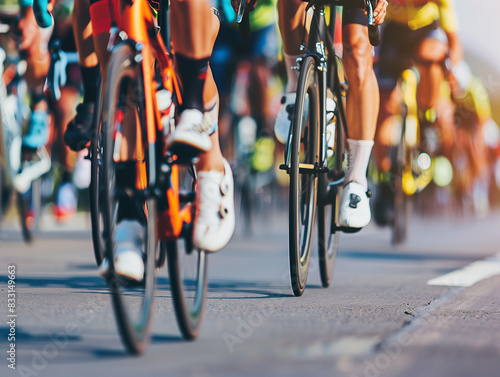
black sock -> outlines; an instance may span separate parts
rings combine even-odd
[[[136,182],[136,161],[128,161],[124,162],[120,162],[115,165],[115,169],[116,187],[121,191],[126,188],[135,190]],[[137,220],[142,223],[145,218],[144,212],[141,210],[139,201],[124,195],[119,200],[117,218],[117,222],[124,220]]]
[[[32,108],[39,103],[45,100],[45,96],[42,89],[39,90],[33,89],[30,94],[31,98],[31,108]]]
[[[61,175],[61,184],[71,182],[72,180],[72,173],[71,173],[67,170],[65,168]]]
[[[97,99],[98,84],[100,76],[100,69],[99,65],[92,67],[87,67],[79,66],[81,73],[83,85],[83,89],[84,95],[83,101],[87,103],[90,102],[95,102]]]
[[[176,59],[177,68],[182,85],[183,93],[183,108],[188,109],[197,109],[204,112],[203,91],[207,76],[209,58],[197,59],[191,59],[178,54],[177,53]]]

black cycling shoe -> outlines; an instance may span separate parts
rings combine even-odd
[[[78,152],[86,147],[90,141],[92,136],[92,123],[95,105],[94,102],[80,103],[76,109],[77,113],[74,119],[70,121],[64,134],[64,141],[69,147],[71,149]]]

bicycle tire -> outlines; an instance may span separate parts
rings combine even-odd
[[[392,165],[395,170],[393,175],[394,179],[394,214],[392,224],[392,244],[395,245],[401,244],[405,242],[407,237],[407,232],[409,212],[409,207],[408,198],[405,193],[403,187],[404,168],[409,162],[407,158],[407,146],[403,132],[400,141],[396,147],[393,156],[393,161]],[[402,129],[404,133],[406,127],[403,125]]]
[[[4,200],[5,202],[4,188],[3,183],[4,185],[4,177],[3,179],[4,170],[2,165],[0,162],[0,225],[3,218],[4,210]],[[1,152],[0,154],[1,156]]]
[[[343,188],[343,178],[347,169],[346,156],[347,146],[345,116],[345,94],[341,82],[346,81],[345,72],[340,59],[336,56],[329,62],[328,69],[328,76],[329,87],[334,95],[336,105],[334,114],[335,128],[333,156],[327,157],[329,172],[327,176],[322,175],[319,179],[319,188],[320,196],[323,200],[318,205],[318,256],[320,276],[322,286],[326,288],[330,285],[338,252],[340,232],[336,231],[339,214],[339,203]]]
[[[102,146],[101,119],[102,107],[102,86],[100,83],[98,90],[98,96],[96,102],[96,106],[92,121],[92,130],[90,150],[91,162],[91,180],[89,188],[90,210],[92,237],[95,260],[98,267],[102,263],[104,256],[104,239],[102,221],[103,223],[103,209],[99,201],[102,189],[100,185],[102,170],[102,158],[101,160]]]
[[[317,195],[317,175],[310,173],[300,173],[299,164],[307,164],[317,166],[318,134],[319,108],[318,102],[319,96],[317,77],[316,62],[312,56],[306,56],[301,65],[294,112],[294,116],[292,120],[291,159],[291,164],[289,172],[290,179],[289,216],[289,247],[290,275],[292,290],[295,296],[302,296],[306,283],[311,253]],[[304,111],[307,111],[307,116],[304,116]]]
[[[333,155],[328,158],[328,165],[331,172],[328,176],[322,175],[319,180],[319,185],[323,186],[330,185],[328,196],[326,201],[318,204],[318,257],[321,282],[323,287],[329,287],[333,273],[339,246],[339,240],[340,232],[336,232],[336,225],[338,221],[339,211],[339,203],[342,192],[342,184],[334,184],[331,180],[335,180],[343,177],[344,171],[344,159],[346,147],[346,140],[344,130],[343,120],[339,113],[339,106],[342,106],[342,99],[338,99],[335,114],[336,123],[335,132],[335,145]],[[328,192],[328,188],[325,187],[321,189]]]
[[[120,111],[124,113],[127,106],[138,111],[138,118],[140,122],[144,121],[144,107],[142,102],[143,96],[138,95],[135,90],[143,88],[141,65],[136,63],[134,59],[135,53],[130,45],[123,43],[114,47],[108,69],[107,86],[104,98],[102,132],[103,136],[102,165],[102,187],[104,215],[105,247],[105,255],[110,266],[107,278],[108,285],[112,295],[112,301],[118,328],[123,342],[128,352],[132,354],[138,354],[144,352],[149,341],[151,328],[152,308],[155,284],[155,259],[158,246],[156,230],[156,200],[151,198],[145,199],[136,199],[141,205],[146,207],[148,220],[145,225],[145,241],[143,246],[145,250],[145,276],[141,286],[134,285],[117,275],[114,269],[114,242],[113,237],[116,221],[117,197],[114,154],[116,130],[119,126],[120,117],[115,115]]]
[[[170,285],[178,326],[183,336],[187,340],[193,340],[198,336],[203,317],[207,291],[207,275],[208,257],[205,251],[199,250],[193,247],[192,242],[192,224],[185,224],[183,231],[180,238],[174,241],[167,241],[161,244],[166,248],[167,261]],[[194,178],[194,173],[189,175],[184,171],[178,175],[179,186],[176,189],[185,193],[191,191],[194,186],[193,181],[190,177]],[[189,201],[181,202],[181,208],[192,203]],[[194,197],[193,192],[181,197]],[[179,164],[178,168],[183,168]]]

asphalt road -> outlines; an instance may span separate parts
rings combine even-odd
[[[461,282],[489,271],[491,276],[500,273],[500,214],[496,213],[482,220],[412,218],[409,242],[404,247],[392,248],[388,230],[371,226],[356,235],[343,235],[332,287],[320,289],[317,259],[313,257],[307,289],[303,296],[298,298],[292,296],[288,278],[287,236],[286,216],[279,216],[260,223],[253,237],[244,236],[241,228],[226,249],[209,258],[209,289],[205,319],[199,339],[190,343],[183,340],[177,328],[168,290],[159,290],[157,294],[152,340],[145,354],[139,357],[128,356],[120,342],[106,285],[97,274],[93,259],[88,219],[80,217],[62,228],[52,224],[50,218],[44,221],[45,232],[30,246],[24,245],[14,224],[6,224],[0,236],[0,351],[0,376],[219,376],[346,376],[351,377],[406,376],[499,377],[500,370],[500,277],[492,277],[473,284]],[[9,354],[7,304],[7,265],[16,264],[17,314],[15,332],[15,370],[9,368]],[[433,280],[439,285],[430,285],[428,281],[467,266],[462,276]]]

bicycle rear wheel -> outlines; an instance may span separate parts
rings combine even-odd
[[[305,172],[304,168],[317,167],[318,135],[319,107],[319,94],[316,70],[316,62],[311,56],[307,56],[302,62],[297,91],[292,128],[290,177],[289,220],[289,244],[290,276],[293,293],[297,296],[303,295],[307,278],[312,243],[317,194],[317,175],[310,172]]]
[[[318,203],[318,252],[320,276],[323,287],[328,287],[332,277],[339,246],[339,239],[340,233],[336,231],[336,226],[339,214],[339,201],[342,194],[342,180],[344,176],[344,160],[346,148],[346,141],[344,129],[342,111],[343,111],[342,99],[337,99],[337,107],[335,113],[336,122],[334,139],[335,141],[333,153],[328,159],[329,172],[327,176],[322,175],[319,179],[321,190],[326,190],[325,196],[326,200]]]
[[[339,200],[342,195],[343,185],[343,179],[347,168],[346,157],[347,146],[345,116],[344,110],[345,102],[345,93],[341,86],[346,80],[344,70],[341,59],[336,56],[328,65],[329,88],[331,88],[336,104],[333,120],[334,132],[334,142],[332,150],[327,151],[328,155],[327,159],[329,171],[327,176],[322,175],[319,179],[319,184],[320,200],[318,206],[318,250],[320,277],[323,287],[329,287],[334,269],[339,246],[339,242],[340,232],[336,231],[339,214]],[[331,132],[332,125],[327,125]]]
[[[143,84],[140,65],[135,62],[135,51],[127,44],[123,43],[114,48],[108,70],[107,87],[104,99],[102,133],[103,138],[102,159],[102,180],[100,184],[103,213],[105,241],[105,256],[109,264],[107,281],[111,291],[114,310],[121,337],[128,351],[133,354],[142,353],[145,349],[149,340],[155,281],[155,260],[158,247],[156,228],[156,199],[142,197],[135,191],[132,195],[132,202],[140,210],[144,212],[144,237],[142,248],[145,268],[143,281],[136,283],[117,274],[114,267],[114,252],[115,248],[114,233],[116,229],[119,201],[124,195],[123,188],[117,186],[116,180],[117,156],[121,150],[121,139],[122,121],[126,122],[134,119],[142,125],[144,121]]]
[[[103,144],[101,128],[102,98],[102,85],[99,85],[98,93],[98,97],[96,102],[96,106],[92,121],[92,135],[90,148],[91,164],[91,180],[89,188],[92,237],[95,259],[98,266],[101,265],[104,255],[103,215],[103,206],[99,199],[102,198],[102,188],[100,184],[102,180],[102,146]]]
[[[178,325],[184,338],[190,340],[195,339],[201,327],[207,290],[207,257],[206,252],[192,247],[192,224],[184,224],[180,239],[163,243],[167,253],[169,278],[173,301]],[[194,170],[191,168],[186,171],[184,167],[177,165],[180,171],[178,175],[179,189],[181,201],[180,208],[191,205],[194,198]]]
[[[403,189],[404,170],[409,162],[407,155],[408,151],[404,135],[403,133],[400,141],[393,151],[393,160],[392,164],[394,171],[393,177],[394,181],[394,215],[392,223],[392,244],[397,245],[405,242],[407,237],[407,233],[409,210],[408,198]],[[404,124],[401,130],[405,130]]]

